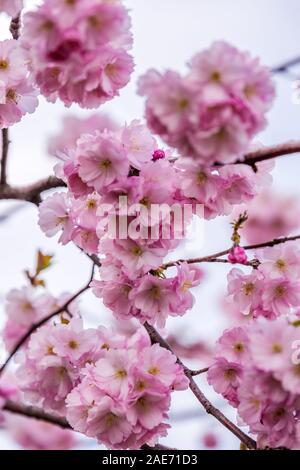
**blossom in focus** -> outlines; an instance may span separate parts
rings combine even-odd
[[[154,445],[160,437],[166,435],[168,414],[172,391],[186,389],[189,382],[182,368],[176,361],[176,357],[169,351],[156,344],[151,346],[150,338],[144,330],[138,331],[129,338],[124,335],[117,335],[103,327],[98,329],[84,329],[80,319],[74,318],[69,322],[49,324],[38,329],[32,336],[24,351],[24,356],[20,358],[17,375],[20,387],[28,400],[38,404],[47,410],[65,416],[73,428],[89,437],[93,437],[110,448],[119,449],[131,449],[140,448],[143,444]]]
[[[29,74],[26,55],[25,51],[17,40],[12,39],[0,41],[0,128],[6,128],[20,121],[26,113],[33,113],[38,105],[37,92],[33,86]]]

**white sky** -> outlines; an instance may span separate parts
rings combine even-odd
[[[136,67],[131,83],[122,91],[120,97],[103,106],[103,110],[110,112],[121,122],[143,117],[143,100],[135,94],[137,77],[151,67],[168,68],[184,71],[186,61],[196,52],[208,46],[214,40],[225,39],[242,49],[248,49],[255,55],[259,55],[264,63],[271,66],[300,53],[300,37],[299,28],[300,4],[297,0],[191,0],[128,0],[124,2],[132,11],[135,44],[133,51]],[[24,281],[23,270],[32,266],[37,247],[54,254],[56,263],[47,275],[48,286],[53,293],[58,294],[63,290],[75,291],[87,281],[90,269],[89,261],[72,246],[60,247],[55,240],[45,238],[36,224],[37,214],[35,207],[29,206],[0,226],[0,301],[9,289],[21,286]],[[10,151],[9,178],[15,184],[27,184],[51,173],[53,161],[46,153],[47,138],[59,129],[62,116],[71,113],[88,116],[89,112],[81,110],[76,106],[66,110],[62,104],[50,104],[41,99],[39,108],[33,116],[27,116],[11,130],[12,143]],[[220,295],[224,292],[227,267],[216,265],[207,268],[206,280],[198,290],[196,308],[182,319],[176,319],[169,324],[168,329],[183,332],[183,336],[215,339],[225,325],[219,305]],[[291,82],[280,77],[277,81],[277,97],[275,105],[269,116],[269,126],[259,139],[266,144],[300,138],[300,107],[291,102]],[[168,445],[180,448],[199,448],[199,435],[206,429],[221,429],[210,416],[178,422],[164,442]],[[297,155],[282,159],[274,170],[274,187],[283,193],[299,194],[299,161]],[[188,256],[214,252],[229,245],[229,231],[222,217],[217,221],[207,223],[204,247],[200,250],[195,246]],[[82,303],[89,322],[100,323],[111,317],[98,300],[93,299],[91,295],[87,295]],[[191,393],[178,393],[174,401],[174,410],[200,410]],[[238,442],[225,430],[222,434],[221,444],[222,448],[237,448]],[[0,18],[0,38],[7,37],[7,19]],[[0,450],[12,444],[0,437]],[[14,203],[0,202],[0,213]],[[28,1],[28,6],[38,2]],[[2,313],[0,303],[0,323]]]

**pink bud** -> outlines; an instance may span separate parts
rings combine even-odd
[[[205,448],[210,449],[216,448],[218,441],[217,437],[214,433],[210,432],[208,432],[203,436],[202,440],[205,447]]]
[[[162,150],[160,149],[158,149],[154,151],[152,156],[154,161],[156,161],[156,160],[165,158],[165,152]]]
[[[247,255],[245,251],[242,247],[238,246],[234,246],[230,251],[229,256],[228,254],[228,259],[230,263],[234,264],[238,263],[242,264],[246,264],[248,260]]]

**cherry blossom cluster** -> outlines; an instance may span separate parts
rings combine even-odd
[[[299,424],[300,403],[299,399],[300,391],[300,372],[299,359],[300,331],[298,327],[299,322],[289,323],[286,318],[281,316],[273,320],[260,318],[242,327],[236,327],[225,331],[217,343],[214,360],[208,371],[208,382],[212,385],[216,392],[221,394],[237,409],[239,417],[245,425],[249,426],[250,431],[257,439],[258,448],[272,447],[285,447],[291,449],[300,449],[300,428]]]
[[[241,315],[249,315],[250,318],[262,316],[271,319],[281,315],[292,315],[297,314],[300,306],[300,284],[299,280],[300,272],[300,253],[299,244],[290,242],[274,247],[270,247],[260,251],[258,255],[259,265],[257,269],[255,268],[248,274],[237,268],[232,269],[228,275],[228,291],[227,302],[229,306]]]
[[[174,390],[185,390],[189,382],[181,366],[176,363],[176,357],[169,351],[156,344],[151,346],[150,338],[144,329],[140,329],[129,337],[115,333],[102,327],[95,329],[84,329],[80,318],[72,318],[70,322],[66,321],[45,325],[32,334],[19,365],[17,376],[26,399],[45,409],[65,416],[73,428],[89,437],[95,438],[110,448],[139,448],[146,443],[154,445],[160,436],[165,436],[169,426],[165,421],[168,417],[171,395]]]
[[[18,342],[27,333],[31,326],[42,320],[65,304],[70,297],[70,294],[64,293],[57,298],[53,297],[46,289],[37,289],[30,286],[25,286],[19,289],[14,289],[9,292],[6,297],[5,313],[7,318],[1,333],[7,351],[12,351],[14,347]],[[72,302],[68,309],[73,314],[77,313],[76,302]]]
[[[169,70],[162,74],[152,69],[141,78],[139,84],[139,93],[146,96],[146,116],[149,127],[169,145],[177,148],[183,156],[192,156],[199,164],[210,165],[216,162],[223,163],[230,163],[243,158],[253,137],[264,128],[266,122],[265,115],[272,103],[274,96],[274,87],[270,72],[246,52],[241,52],[226,42],[216,42],[208,49],[195,55],[188,64],[188,75],[182,76],[176,72]]]
[[[27,113],[33,113],[38,105],[37,92],[31,82],[27,65],[27,57],[25,52],[16,39],[0,41],[0,128],[6,128],[20,121],[23,116]]]
[[[270,166],[261,164],[256,174],[250,166],[240,164],[230,165],[213,169],[198,167],[197,162],[170,158],[170,151],[159,149],[156,141],[145,126],[137,120],[114,131],[106,129],[84,134],[75,143],[73,130],[58,142],[61,149],[66,141],[70,147],[59,153],[63,161],[56,166],[56,175],[66,181],[68,192],[55,193],[40,204],[39,224],[48,237],[61,232],[59,240],[63,245],[72,241],[90,255],[100,255],[102,263],[100,271],[102,281],[93,281],[94,291],[114,313],[117,318],[137,317],[142,323],[146,321],[163,326],[168,316],[183,315],[194,303],[189,289],[196,286],[201,278],[200,269],[186,265],[177,266],[177,276],[168,279],[160,268],[165,257],[176,248],[184,237],[194,214],[210,218],[229,213],[234,205],[253,198],[261,184],[267,177]],[[113,225],[116,234],[110,233]],[[182,216],[176,218],[178,209]],[[198,206],[204,209],[198,214]],[[186,206],[190,208],[189,212],[185,211]],[[151,210],[156,206],[158,211]]]
[[[0,0],[0,13],[4,12],[13,18],[16,17],[23,7],[23,0]]]
[[[48,100],[54,101],[59,97],[68,107],[74,102],[85,108],[95,108],[118,94],[119,90],[127,84],[133,69],[133,59],[127,52],[132,44],[132,37],[130,31],[131,21],[126,9],[119,1],[101,0],[74,0],[70,1],[52,0],[45,0],[41,6],[34,11],[30,11],[23,16],[22,41],[29,53],[32,73],[41,92]]]
[[[243,203],[249,203],[258,193],[262,186],[266,186],[270,184],[272,180],[270,173],[274,164],[263,162],[257,164],[257,172],[254,172],[252,168],[244,164],[230,164],[218,167],[210,166],[204,166],[189,158],[182,157],[177,161],[175,166],[179,171],[178,177],[180,192],[185,201],[189,203],[194,202],[202,204],[204,209],[204,215],[205,219],[211,219],[221,215],[229,215],[232,211],[234,206]]]

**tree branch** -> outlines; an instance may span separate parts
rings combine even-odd
[[[2,146],[1,167],[1,172],[0,183],[1,187],[6,185],[7,175],[7,169],[8,153],[9,145],[10,141],[9,140],[8,129],[2,129]]]
[[[252,151],[246,154],[244,160],[236,163],[242,163],[252,166],[250,167],[255,167],[256,163],[257,163],[278,157],[292,154],[300,152],[300,141],[293,141],[277,145],[264,147],[257,150]]]
[[[204,408],[208,414],[210,414],[216,418],[219,422],[236,436],[240,441],[246,445],[248,449],[256,449],[256,442],[242,431],[224,415],[221,411],[214,407],[212,403],[210,402],[199,388],[195,381],[194,381],[192,372],[183,364],[181,360],[177,357],[177,361],[183,368],[185,374],[189,380],[189,387],[192,392]],[[166,348],[175,355],[173,351],[169,345],[160,335],[155,329],[154,327],[150,325],[146,322],[144,325],[151,339],[152,343],[158,343],[162,347]]]
[[[34,203],[35,204],[39,204],[40,200],[40,196],[43,191],[58,187],[65,187],[66,185],[62,180],[53,176],[49,176],[49,177],[27,186],[23,187],[14,187],[6,185],[0,189],[0,199],[11,199],[22,200]],[[300,152],[300,142],[295,141],[273,146],[266,147],[247,153],[243,161],[238,160],[234,163],[241,163],[249,165],[256,170],[255,164],[260,162],[282,156]]]
[[[232,247],[230,248],[204,257],[185,259],[180,259],[175,261],[171,261],[162,265],[160,269],[166,269],[170,267],[175,266],[178,264],[185,262],[189,264],[209,262],[228,262],[228,260],[222,260],[218,258],[229,254]],[[242,246],[243,250],[253,250],[267,247],[271,247],[291,241],[295,241],[300,239],[300,235],[294,235],[296,236],[278,238],[273,240],[262,243]],[[248,264],[253,265],[250,261]]]
[[[71,303],[78,297],[88,289],[94,275],[94,269],[95,265],[93,264],[92,272],[89,280],[87,284],[76,293],[61,307],[48,315],[37,323],[34,323],[25,334],[17,343],[13,349],[0,369],[0,376],[4,371],[10,361],[16,353],[24,344],[34,331],[36,330],[55,316],[66,311]]]
[[[274,74],[285,72],[291,67],[298,65],[300,62],[300,56],[297,56],[278,65],[271,68],[271,72]]]
[[[190,370],[190,374],[193,376],[201,375],[202,374],[208,372],[209,368],[210,367],[206,367],[198,370]]]
[[[11,20],[10,27],[10,32],[13,38],[13,39],[17,40],[19,39],[19,35],[20,25],[21,13]]]
[[[0,200],[5,199],[22,200],[30,202],[37,205],[40,203],[41,199],[40,197],[42,192],[54,188],[61,187],[65,187],[66,185],[62,180],[53,176],[48,177],[30,185],[22,187],[16,187],[8,186],[0,187]]]
[[[54,424],[67,429],[72,429],[67,420],[61,417],[53,415],[46,413],[41,409],[34,407],[23,405],[7,400],[2,410],[27,417],[45,421],[49,423]]]

